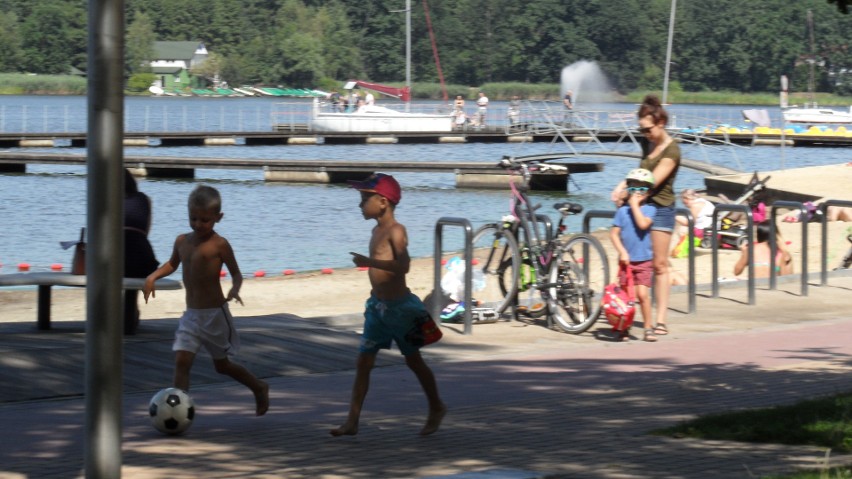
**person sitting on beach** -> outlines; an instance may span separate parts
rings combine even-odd
[[[713,203],[699,196],[694,189],[685,189],[681,191],[681,199],[685,207],[690,210],[694,220],[694,236],[700,240],[704,235],[704,231],[712,226],[712,216],[715,210]],[[682,257],[682,242],[688,238],[688,224],[687,219],[681,216],[675,218],[676,224],[673,243],[674,245],[670,253],[672,257]]]
[[[430,316],[419,298],[410,291],[406,283],[406,276],[410,268],[406,228],[395,219],[394,211],[401,198],[401,190],[398,183],[391,175],[375,174],[362,181],[350,181],[352,187],[358,190],[361,196],[360,206],[364,219],[377,221],[377,225],[373,228],[369,246],[369,256],[352,253],[354,265],[367,268],[372,290],[366,305],[364,328],[356,364],[356,374],[351,394],[350,408],[345,423],[329,432],[333,436],[354,435],[358,433],[360,416],[369,385],[370,374],[380,349],[389,349],[393,340],[405,358],[406,365],[414,372],[428,400],[429,411],[425,426],[420,430],[420,435],[428,435],[437,431],[447,410],[439,395],[435,378],[433,373],[422,357],[419,350],[421,345],[413,331],[418,331],[422,320]]]
[[[771,233],[771,226],[770,221],[764,221],[756,224],[756,243],[754,244],[753,259],[752,265],[755,278],[768,278],[770,275],[770,263],[771,253],[769,240]],[[777,250],[775,260],[775,269],[777,275],[787,275],[793,273],[792,257],[787,249],[782,237],[776,233],[776,242]],[[744,244],[741,248],[741,255],[734,267],[734,274],[738,276],[742,273],[748,265],[748,245]]]
[[[833,221],[852,222],[852,207],[846,207],[831,205],[826,210],[826,221]],[[806,210],[804,219],[809,222],[814,221],[820,221],[822,212],[820,206],[823,200],[813,202],[807,201],[803,203]],[[799,222],[803,219],[801,213],[788,215],[783,218],[783,222],[794,223]]]
[[[222,218],[220,193],[215,189],[205,185],[199,185],[190,194],[188,203],[189,223],[193,231],[177,236],[170,259],[146,278],[143,293],[146,304],[149,297],[155,297],[155,281],[172,273],[181,265],[183,274],[182,278],[186,292],[186,310],[180,319],[173,347],[175,354],[174,387],[188,391],[190,383],[190,371],[196,355],[201,347],[205,347],[211,356],[217,372],[229,376],[249,388],[255,396],[257,416],[265,415],[269,406],[269,388],[267,383],[257,378],[243,366],[228,360],[239,350],[239,339],[227,304],[232,299],[242,304],[239,292],[242,285],[242,275],[229,242],[212,229]],[[223,293],[219,275],[224,263],[232,278],[232,286],[226,297]]]

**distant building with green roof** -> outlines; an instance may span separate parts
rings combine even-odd
[[[203,43],[196,41],[155,41],[153,50],[154,59],[151,63],[151,69],[158,79],[153,83],[167,91],[182,91],[188,88],[202,86],[189,72],[192,68],[204,62],[208,57],[208,51]]]

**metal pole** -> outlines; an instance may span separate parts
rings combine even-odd
[[[85,428],[85,475],[86,479],[121,478],[121,459],[122,341],[122,317],[123,237],[122,225],[124,180],[123,171],[123,70],[124,0],[89,0],[88,71],[87,100],[88,105],[87,158],[87,220],[88,242],[86,263],[87,283],[87,314],[85,356],[86,423]]]
[[[406,64],[405,68],[406,82],[406,86],[410,92],[411,82],[411,4],[410,0],[406,0]],[[406,111],[410,111],[410,101],[405,102]]]
[[[668,34],[667,49],[665,65],[664,80],[662,101],[663,105],[667,104],[667,97],[669,80],[671,56],[673,40],[673,32],[675,20],[676,6],[677,0],[672,0],[671,5],[670,17]]]

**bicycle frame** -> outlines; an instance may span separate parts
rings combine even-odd
[[[565,217],[582,212],[582,205],[568,202],[554,204],[560,215],[555,235],[551,235],[549,219],[543,215],[547,231],[546,238],[542,238],[540,217],[534,212],[541,206],[531,204],[527,191],[532,171],[559,168],[552,165],[527,164],[504,157],[500,165],[514,175],[522,175],[522,182],[510,181],[511,198],[510,203],[510,217],[504,217],[500,225],[485,226],[495,231],[496,239],[502,235],[511,240],[505,247],[495,245],[490,251],[486,265],[497,264],[498,268],[482,270],[502,276],[510,256],[516,258],[515,282],[511,288],[505,287],[501,279],[501,289],[512,307],[516,318],[519,312],[534,318],[546,313],[549,327],[555,322],[565,331],[576,334],[588,329],[594,322],[601,307],[593,298],[602,291],[608,275],[605,252],[598,241],[588,235],[581,234],[559,237],[565,230]],[[590,247],[593,251],[593,263],[600,266],[600,273],[590,282],[588,273],[583,271],[588,264]],[[520,292],[530,296],[521,299]],[[536,301],[537,294],[542,300]]]
[[[519,246],[527,248],[534,259],[533,264],[536,268],[536,275],[546,274],[552,261],[554,246],[552,240],[546,242],[544,247],[541,246],[543,242],[540,235],[540,225],[535,211],[541,205],[531,206],[526,191],[528,187],[530,173],[528,165],[522,165],[524,184],[520,187],[513,181],[509,182],[512,195],[510,207],[510,213],[517,219],[511,232],[519,239],[518,230],[523,230],[523,243],[519,242]],[[559,228],[564,220],[560,219]]]

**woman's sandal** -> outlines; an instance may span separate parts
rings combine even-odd
[[[655,336],[653,328],[649,328],[644,330],[644,335],[643,340],[647,342],[654,342],[658,341],[658,340],[657,336]]]
[[[669,334],[666,324],[657,324],[653,329],[653,334],[658,335],[656,336],[661,336]]]

